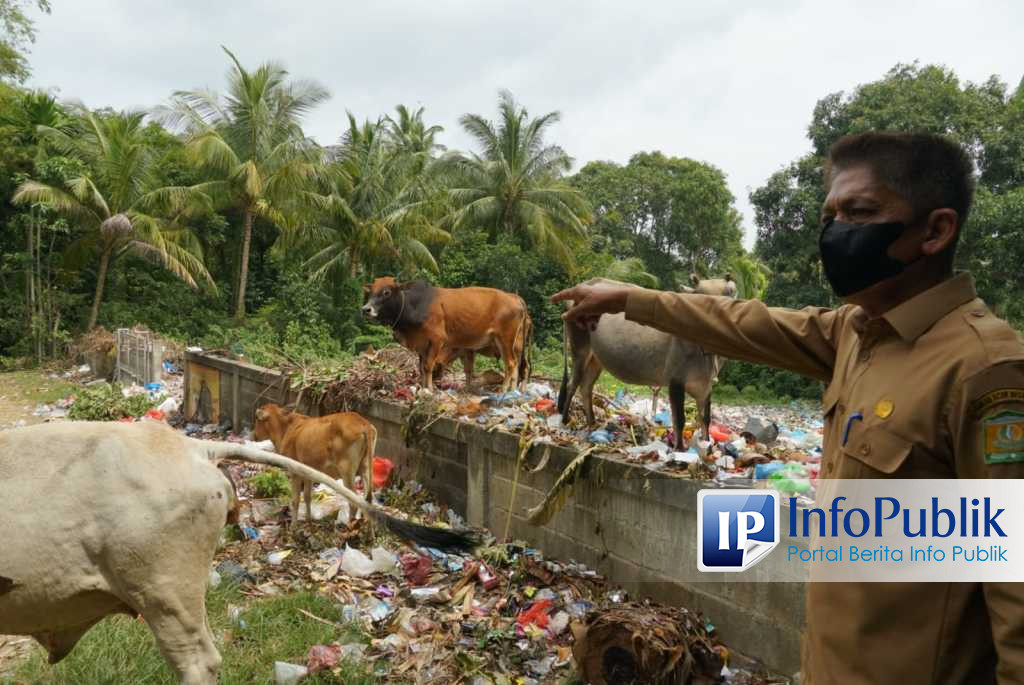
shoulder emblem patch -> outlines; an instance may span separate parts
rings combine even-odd
[[[1019,402],[1024,403],[1024,388],[1008,388],[991,391],[972,402],[971,407],[975,416],[979,416],[989,408],[995,405],[1010,402]]]
[[[986,463],[993,464],[1024,461],[1024,412],[1018,411],[1003,411],[986,418],[983,422],[984,455]]]

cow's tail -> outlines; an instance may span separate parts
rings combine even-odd
[[[524,318],[521,325],[523,338],[523,345],[519,361],[518,377],[521,383],[528,382],[532,371],[531,354],[533,338],[533,327],[532,320],[526,310],[524,301]]]
[[[201,441],[206,450],[207,457],[216,464],[225,458],[274,466],[300,477],[327,486],[345,498],[349,503],[365,512],[368,517],[382,525],[400,538],[411,540],[423,546],[446,550],[470,551],[480,542],[471,531],[458,531],[417,524],[389,515],[379,507],[367,501],[338,481],[308,466],[287,457],[259,449],[227,442]],[[370,459],[372,471],[372,455]]]
[[[569,343],[569,333],[566,322],[563,322],[563,375],[557,399],[557,406],[558,412],[564,416],[568,383],[568,351],[567,347]]]

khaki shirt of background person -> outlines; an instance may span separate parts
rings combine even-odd
[[[1024,341],[1009,325],[992,314],[976,294],[970,274],[953,274],[948,250],[954,245],[962,222],[955,212],[941,207],[930,212],[923,229],[912,223],[917,208],[881,181],[869,163],[833,167],[830,190],[823,212],[826,220],[856,218],[858,223],[905,221],[907,228],[886,253],[908,263],[902,272],[850,297],[839,309],[811,308],[796,310],[769,307],[759,301],[670,293],[632,288],[589,290],[578,286],[553,297],[574,302],[565,319],[593,326],[600,314],[624,311],[629,319],[696,342],[710,352],[735,359],[775,366],[827,382],[822,405],[825,420],[822,478],[1024,478]],[[809,583],[802,667],[805,683],[1024,683],[1024,583]]]

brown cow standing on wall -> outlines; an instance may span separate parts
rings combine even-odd
[[[396,341],[419,355],[421,378],[424,386],[433,391],[434,373],[458,356],[462,356],[468,385],[472,383],[475,353],[482,352],[503,360],[505,373],[502,390],[506,391],[529,378],[529,351],[532,335],[532,323],[524,301],[517,295],[491,288],[471,287],[452,289],[434,287],[423,281],[397,283],[393,277],[383,277],[364,287],[369,296],[362,310],[364,315],[393,329]]]

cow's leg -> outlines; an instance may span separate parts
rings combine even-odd
[[[574,353],[571,372],[568,382],[565,384],[564,391],[560,393],[558,402],[562,413],[563,425],[568,423],[571,411],[572,401],[584,375],[587,359],[589,356],[589,350]]]
[[[431,343],[426,353],[424,373],[427,387],[432,393],[434,389],[433,382],[433,375],[435,367],[441,362],[445,355],[445,351],[442,345]]]
[[[669,399],[672,415],[673,430],[675,434],[675,449],[682,450],[685,445],[683,433],[685,426],[685,393],[683,385],[674,381],[669,383],[668,390]]]
[[[686,383],[686,392],[696,399],[697,408],[700,416],[700,424],[703,431],[703,436],[705,440],[710,440],[711,406],[711,398],[712,384],[710,379],[707,378],[696,381]]]
[[[509,351],[507,346],[502,351],[502,356],[504,367],[504,373],[502,387],[502,393],[507,392],[517,384],[519,355]]]
[[[303,481],[300,477],[293,475],[289,475],[289,479],[291,488],[290,513],[291,517],[291,524],[295,526],[298,522],[300,496],[303,486]]]
[[[465,350],[462,355],[462,361],[466,377],[465,388],[468,389],[472,386],[474,373],[475,361],[475,352],[472,350]]]
[[[176,578],[165,584],[155,585],[147,594],[147,606],[140,612],[154,634],[158,647],[179,677],[182,685],[213,685],[217,683],[217,673],[221,664],[221,658],[214,644],[207,620],[204,596],[208,572],[208,565],[200,565],[195,571]]]
[[[603,369],[594,355],[590,355],[584,370],[580,384],[581,398],[583,402],[584,411],[588,426],[592,426],[595,422],[595,418],[593,406],[593,389],[595,384]]]
[[[523,358],[524,350],[526,342],[525,337],[526,332],[525,327],[525,322],[518,325],[512,339],[507,342],[503,349],[504,355],[506,381],[509,385],[509,389],[520,386],[520,362]]]

